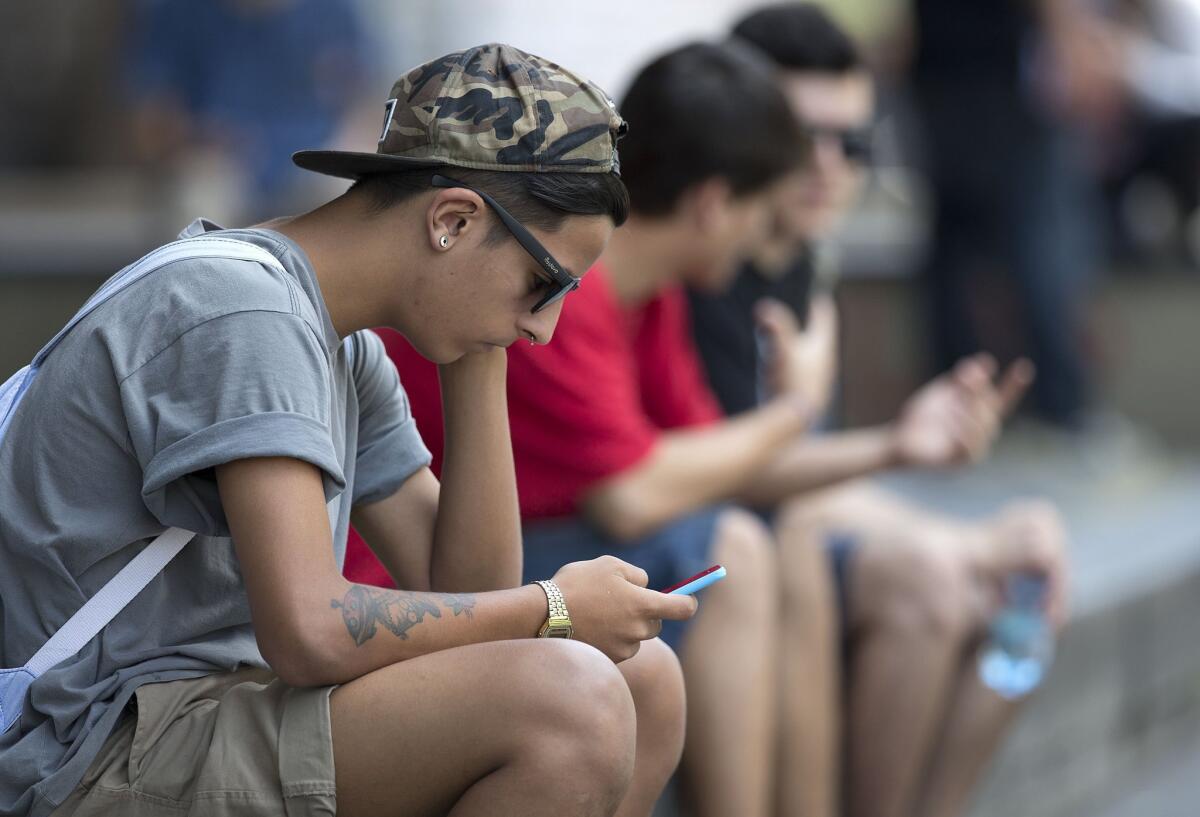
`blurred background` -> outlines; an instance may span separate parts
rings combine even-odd
[[[1048,24],[1030,22],[1028,0],[827,0],[823,3],[858,39],[876,71],[881,97],[871,180],[862,203],[822,257],[842,310],[843,377],[836,419],[850,426],[889,420],[912,389],[961,353],[984,347],[1003,357],[1029,353],[1040,366],[1040,385],[990,461],[966,473],[889,477],[889,485],[951,512],[973,516],[1019,494],[1048,494],[1060,503],[1072,531],[1075,621],[1062,640],[1055,671],[1010,737],[975,805],[974,815],[1196,817],[1200,810],[1200,642],[1193,627],[1200,611],[1200,0],[1063,1],[1086,7],[1092,23],[1064,38]],[[610,0],[604,4],[446,0],[212,0],[203,4],[142,0],[56,0],[0,3],[0,371],[5,377],[28,360],[102,280],[202,215],[229,227],[308,209],[345,186],[293,168],[289,154],[305,147],[374,150],[385,99],[394,79],[412,65],[469,45],[499,40],[560,61],[620,97],[635,69],[661,50],[691,39],[724,36],[731,22],[760,4],[746,0]]]

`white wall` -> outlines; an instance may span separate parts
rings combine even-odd
[[[365,12],[374,19],[381,40],[396,44],[381,54],[389,81],[408,68],[446,53],[485,42],[500,41],[551,59],[597,83],[616,99],[620,97],[636,70],[662,50],[693,39],[724,36],[731,23],[747,11],[762,4],[762,0],[603,0],[599,3],[576,0],[507,0],[503,2],[479,0],[414,0],[405,3],[392,0],[363,0]]]

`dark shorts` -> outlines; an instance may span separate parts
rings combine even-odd
[[[665,588],[699,572],[714,564],[713,551],[717,520],[726,507],[716,506],[681,518],[661,528],[653,534],[632,542],[618,542],[588,523],[576,517],[527,523],[524,527],[524,582],[548,578],[566,563],[588,560],[609,554],[642,568],[648,574],[650,588]],[[856,544],[854,537],[842,534],[830,534],[826,544],[830,567],[836,590],[841,637],[844,645],[848,633],[849,577]],[[678,652],[689,622],[664,621],[661,638]]]
[[[552,577],[557,570],[567,563],[593,559],[606,554],[615,556],[646,571],[651,589],[668,587],[711,566],[717,519],[725,508],[717,506],[686,516],[664,526],[652,534],[632,542],[619,542],[577,517],[528,523],[524,527],[524,578],[525,582]],[[661,638],[677,652],[686,629],[687,622],[664,621]]]
[[[850,654],[850,581],[853,559],[858,546],[858,539],[849,533],[831,533],[826,537],[825,546],[836,593],[840,642],[843,666],[848,666]]]

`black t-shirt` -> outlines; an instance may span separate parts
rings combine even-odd
[[[743,266],[729,291],[716,295],[689,290],[693,336],[712,388],[727,416],[755,408],[762,400],[761,369],[754,311],[755,306],[761,299],[770,297],[781,301],[796,311],[802,322],[806,322],[813,269],[811,255],[803,254],[796,259],[786,273],[775,279],[767,279],[748,263]]]

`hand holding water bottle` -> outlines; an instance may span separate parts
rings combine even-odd
[[[1066,622],[1068,605],[1066,531],[1061,515],[1052,503],[1042,500],[1022,500],[1009,504],[994,522],[993,546],[986,560],[994,591],[1000,594],[999,601],[1004,604],[1005,585],[1012,574],[1028,574],[1042,578],[1045,583],[1042,607],[1055,632]]]
[[[979,653],[979,674],[983,683],[1010,701],[1022,697],[1039,685],[1053,660],[1055,640],[1054,633],[1042,607],[1047,583],[1042,577],[1030,574],[1013,574],[1006,584],[1006,604],[992,620],[988,629],[988,636]]]
[[[1007,509],[997,523],[993,554],[989,562],[989,572],[999,594],[999,608],[990,621],[987,638],[979,653],[980,679],[1004,698],[1013,699],[1024,696],[1040,684],[1053,659],[1055,638],[1066,617],[1065,577],[1065,533],[1060,517],[1052,505],[1042,502],[1022,502]]]

